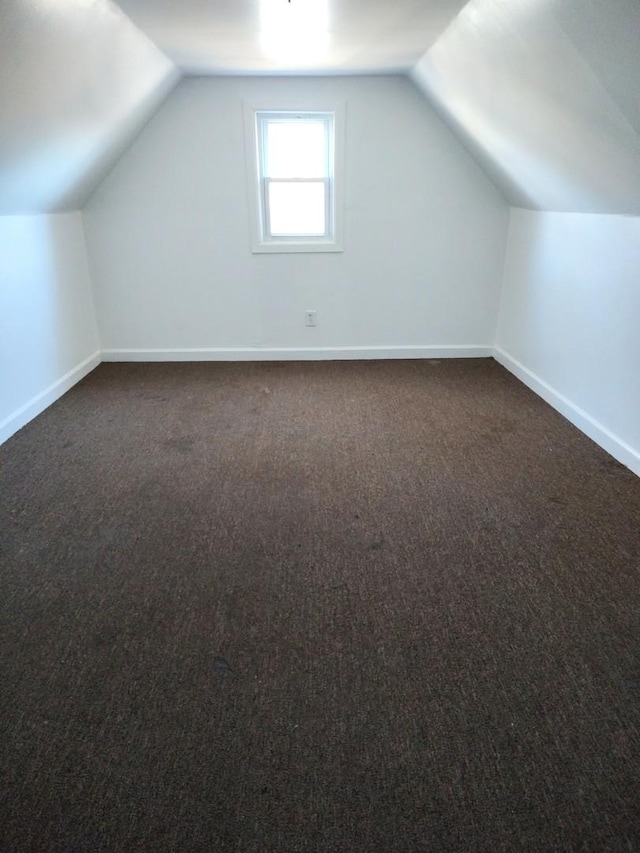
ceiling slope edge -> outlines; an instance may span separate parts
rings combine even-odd
[[[607,5],[608,27],[606,52],[600,62],[594,62],[597,31],[587,43],[585,39],[587,5],[579,15],[572,0],[471,0],[441,37],[413,68],[409,75],[496,184],[511,205],[541,210],[640,216],[640,137],[632,120],[619,105],[633,102],[638,84],[637,69],[628,50],[618,50],[628,39],[628,28],[640,24],[640,16],[629,21],[629,0],[613,0]],[[572,15],[559,16],[558,9],[572,5]],[[602,79],[601,69],[606,67],[609,80]],[[610,80],[614,78],[617,89],[613,93]]]
[[[4,0],[0,12],[0,215],[47,213],[81,208],[97,186],[181,77],[175,65],[109,0],[67,0],[63,3],[45,3],[40,0]]]
[[[160,109],[183,78],[179,70],[175,69],[159,80],[153,88],[146,91],[144,97],[132,108],[114,131],[104,142],[101,150],[96,151],[93,164],[73,190],[62,202],[63,209],[70,209],[74,210],[84,208],[124,154],[142,132],[151,119]]]

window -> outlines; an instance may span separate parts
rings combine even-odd
[[[250,168],[249,178],[253,234],[252,247],[254,252],[307,252],[342,251],[341,236],[341,211],[337,196],[340,189],[340,147],[338,143],[341,117],[337,110],[309,111],[251,109],[247,109],[247,140]]]

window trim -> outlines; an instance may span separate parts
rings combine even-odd
[[[270,100],[267,105],[244,102],[245,152],[246,156],[249,215],[251,230],[251,253],[310,253],[343,251],[344,134],[344,103],[311,100],[303,104]],[[325,197],[327,206],[326,219],[332,229],[330,237],[301,236],[289,237],[268,237],[268,213],[266,209],[266,195],[268,178],[263,178],[260,157],[262,149],[259,138],[261,131],[260,114],[279,114],[277,113],[304,116],[323,114],[331,116],[330,124],[333,128],[333,138],[329,137],[330,153],[330,173],[326,179],[316,179],[328,185]]]

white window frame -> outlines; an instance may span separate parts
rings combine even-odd
[[[343,252],[344,130],[344,103],[335,103],[275,104],[271,101],[267,106],[244,103],[245,139],[251,237],[251,249],[253,253],[298,253]],[[270,236],[268,224],[267,195],[269,179],[264,176],[261,160],[263,148],[261,116],[265,118],[281,117],[320,118],[326,120],[329,133],[329,173],[327,179],[316,179],[326,185],[325,197],[327,208],[325,214],[327,236]],[[312,179],[303,180],[308,184]]]

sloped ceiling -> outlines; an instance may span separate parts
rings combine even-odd
[[[2,0],[0,7],[0,214],[35,213],[79,208],[179,77],[177,69],[131,22],[118,7],[106,0]]]
[[[408,71],[444,30],[465,4],[466,0],[178,0],[116,0],[123,10],[186,74],[277,73],[335,73]]]
[[[464,140],[513,205],[543,210],[640,215],[640,1],[632,0],[471,0],[442,36],[417,64],[410,75]]]
[[[377,73],[404,69],[463,140],[513,205],[545,210],[640,215],[640,0],[468,0],[313,0],[314,8],[323,9],[325,30],[315,55],[308,45],[295,59],[269,59],[268,12],[275,9],[279,28],[293,6],[298,21],[310,23],[301,12],[312,8],[310,0],[119,0],[117,5],[109,0],[0,0],[0,214],[33,213],[80,208],[183,73]]]

